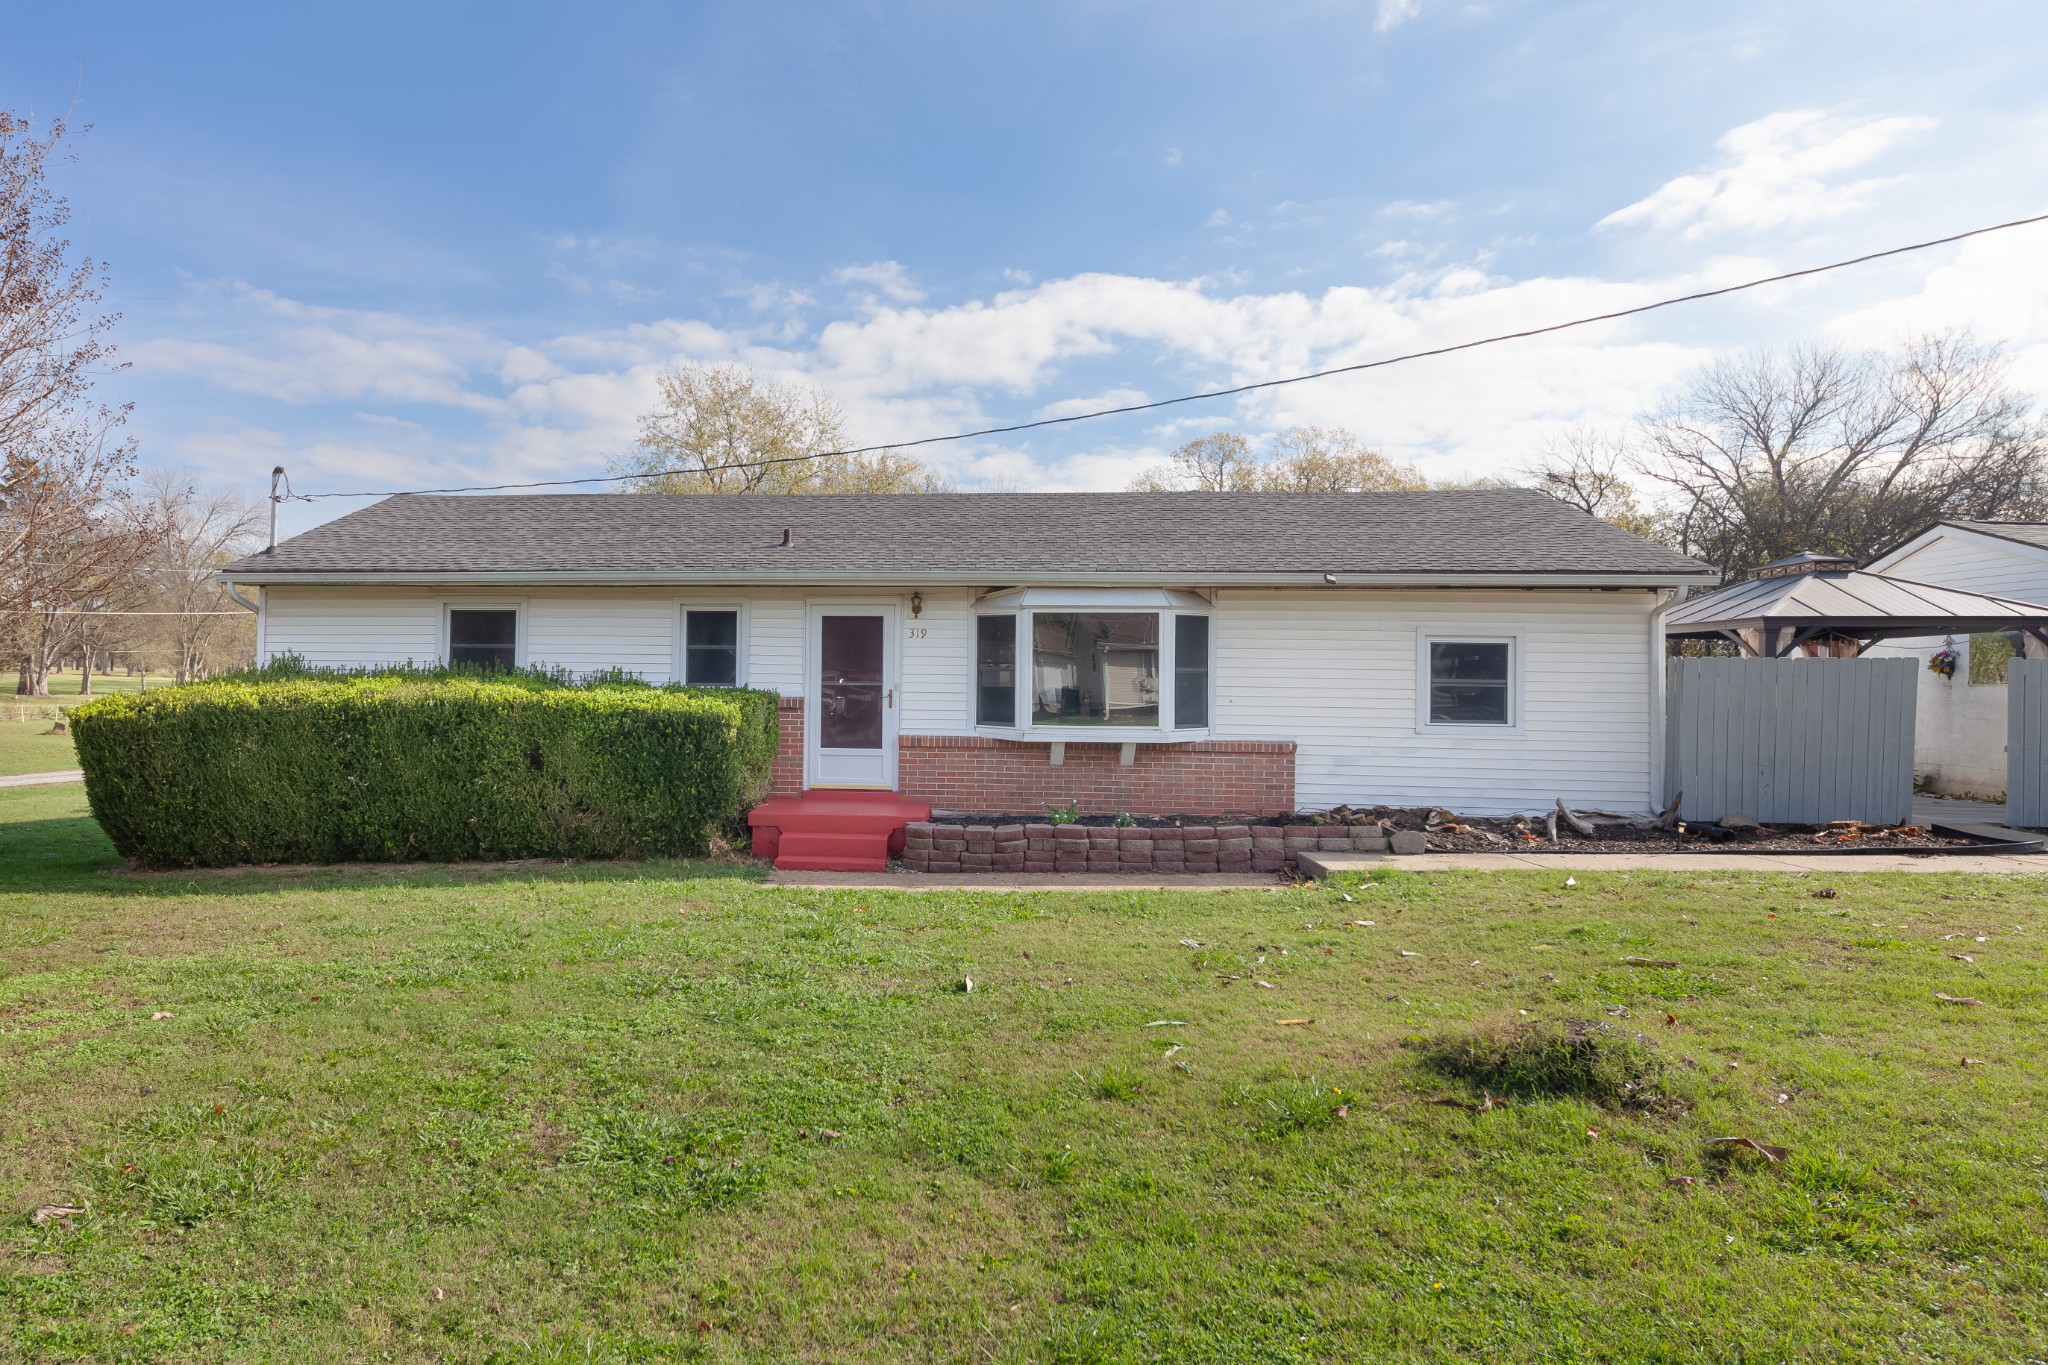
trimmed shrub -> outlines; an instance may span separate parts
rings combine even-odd
[[[142,694],[114,694],[77,707],[72,725],[93,813],[121,853],[149,866],[217,866],[256,862],[441,861],[551,857],[701,856],[712,832],[733,823],[765,787],[777,746],[776,697],[760,690],[659,687],[613,678],[578,686],[544,674],[477,674],[443,670],[321,675],[291,665]]]

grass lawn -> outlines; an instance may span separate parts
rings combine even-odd
[[[0,1355],[25,1360],[389,1361],[916,1360],[1031,1361],[2007,1361],[2048,1357],[2048,1132],[2042,1123],[2046,902],[2039,879],[1858,874],[1813,878],[1695,874],[1391,874],[1348,890],[920,896],[763,888],[746,869],[705,865],[303,874],[117,876],[74,787],[0,793],[0,1236]],[[1524,1070],[1487,1072],[1492,1054],[1426,1045],[1569,1019],[1609,1028]],[[1702,1144],[1742,1134],[1791,1149],[1782,1165]],[[1514,1101],[1481,1113],[1429,1101],[1477,1098],[1482,1084]],[[47,1202],[86,1210],[36,1227],[29,1212]]]
[[[31,721],[0,721],[0,776],[78,768],[78,763],[71,735],[48,735],[52,720],[46,719]]]

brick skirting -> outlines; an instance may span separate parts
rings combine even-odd
[[[898,792],[952,811],[1021,812],[1079,801],[1082,814],[1257,816],[1291,812],[1295,801],[1295,744],[1291,741],[1206,740],[1180,744],[1139,744],[1131,767],[1121,765],[1121,744],[1066,742],[1062,765],[1051,764],[1049,745],[976,736],[906,735],[899,737]],[[772,769],[771,794],[794,797],[804,790],[804,698],[783,697],[778,707],[779,747]]]
[[[993,871],[1118,873],[1277,872],[1294,869],[1301,852],[1381,853],[1390,843],[1383,826],[1291,826],[1237,825],[1155,829],[1039,824],[961,826],[916,822],[906,826],[903,861],[911,871],[938,873]]]
[[[943,808],[971,812],[1027,812],[1079,802],[1082,814],[1219,815],[1271,815],[1295,809],[1295,744],[1291,741],[1208,740],[1181,744],[1138,744],[1131,767],[1121,765],[1121,744],[1066,742],[1062,765],[1050,763],[1050,745],[974,736],[905,735],[899,741],[899,790]]]

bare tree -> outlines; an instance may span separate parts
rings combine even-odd
[[[9,452],[5,465],[4,504],[0,504],[0,534],[10,551],[0,563],[0,612],[19,663],[19,693],[48,696],[48,674],[54,662],[76,644],[76,627],[88,614],[122,610],[135,593],[135,574],[162,535],[154,510],[134,503],[125,486],[133,470],[131,446],[114,439],[121,415],[102,408],[66,414],[54,425],[46,421],[23,448]]]
[[[153,636],[161,652],[169,657],[179,683],[219,670],[224,665],[254,661],[254,620],[232,603],[225,586],[214,578],[219,567],[258,545],[268,511],[263,504],[231,489],[200,487],[187,470],[164,468],[143,469],[135,496],[162,534],[138,569],[139,597],[155,615],[138,619],[153,628],[135,633]]]
[[[1550,496],[1633,533],[1654,538],[1658,532],[1654,517],[1641,507],[1636,491],[1627,478],[1632,465],[1627,435],[1580,422],[1553,437],[1538,458],[1522,470],[1529,482]]]
[[[659,377],[660,403],[641,417],[639,443],[632,453],[611,463],[615,472],[654,476],[631,481],[626,488],[639,493],[914,493],[947,491],[945,481],[916,459],[889,450],[861,456],[831,454],[849,446],[843,412],[829,394],[817,388],[780,384],[741,367],[687,363]]]
[[[1185,442],[1172,453],[1166,466],[1147,469],[1129,484],[1129,491],[1149,492],[1180,491],[1222,492],[1243,489],[1259,464],[1249,439],[1236,432],[1220,431]]]
[[[1386,457],[1343,428],[1303,426],[1280,433],[1266,453],[1257,452],[1248,437],[1224,430],[1187,442],[1173,452],[1166,466],[1145,470],[1127,486],[1132,491],[1156,492],[1163,491],[1408,491],[1425,489],[1430,485],[1417,468]]]
[[[1766,561],[1805,549],[1865,558],[1943,519],[2037,518],[2048,505],[2048,439],[2027,398],[2007,385],[2007,365],[1998,346],[1979,344],[1963,331],[1914,338],[1894,353],[1858,352],[1817,345],[1714,362],[1695,375],[1673,404],[1644,424],[1636,467],[1668,492],[1661,518],[1669,541],[1718,565],[1729,578],[1744,578]]]
[[[90,395],[96,377],[112,360],[113,348],[104,338],[118,316],[99,311],[106,273],[90,256],[75,256],[65,232],[70,207],[48,187],[50,166],[69,157],[66,122],[56,119],[39,136],[27,118],[0,110],[0,481],[0,628],[20,663],[19,691],[47,696],[47,675],[54,661],[73,643],[84,612],[105,611],[129,589],[128,579],[154,542],[156,523],[127,497],[126,483],[133,471],[133,444],[119,435],[130,409],[95,403]]]
[[[0,452],[12,459],[24,454],[42,429],[63,424],[66,412],[86,397],[96,371],[112,357],[112,347],[103,340],[119,315],[98,311],[106,280],[103,265],[88,256],[74,257],[65,230],[71,214],[67,202],[49,189],[48,173],[52,163],[71,159],[66,121],[54,119],[39,136],[28,118],[0,109]]]

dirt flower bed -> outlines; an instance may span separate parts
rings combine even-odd
[[[1354,817],[1378,820],[1392,828],[1422,830],[1432,851],[1551,852],[1571,853],[1737,852],[1805,852],[1860,849],[1914,851],[1976,846],[1973,840],[1936,834],[1931,829],[1913,825],[1886,826],[1847,821],[1818,825],[1765,825],[1733,814],[1722,822],[1679,821],[1666,828],[1651,819],[1579,814],[1595,831],[1590,838],[1558,820],[1554,834],[1548,817],[1464,817],[1440,808],[1393,809],[1377,808]]]

